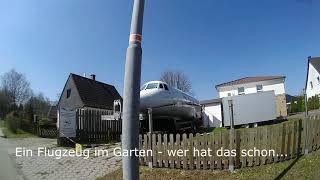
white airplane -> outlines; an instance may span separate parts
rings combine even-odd
[[[148,120],[148,109],[151,108],[152,112],[153,125],[154,129],[165,130],[178,130],[195,129],[197,124],[201,119],[201,106],[198,100],[184,92],[175,88],[171,87],[166,83],[161,81],[150,81],[142,86],[140,93],[140,102],[141,120]]]

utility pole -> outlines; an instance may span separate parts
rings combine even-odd
[[[153,125],[152,112],[152,108],[148,108],[148,112],[149,124],[149,133],[152,134],[153,132]]]
[[[233,100],[228,100],[230,115],[230,134],[229,139],[230,137],[229,146],[229,150],[232,151],[234,147],[235,130],[234,129],[234,119],[233,104]],[[234,170],[234,159],[231,155],[229,158],[229,169],[232,173]]]
[[[139,119],[140,97],[141,66],[142,56],[142,50],[141,46],[142,36],[143,19],[144,5],[144,0],[134,0],[133,10],[131,24],[130,36],[129,41],[129,45],[127,49],[125,69],[124,89],[123,104],[123,112],[122,135],[122,151],[139,150]],[[139,180],[139,161],[138,157],[134,156],[122,156],[123,166],[123,180]]]
[[[307,85],[309,84],[306,84],[306,86],[304,90],[304,96],[305,112],[304,126],[305,138],[305,143],[304,141],[305,145],[304,153],[306,156],[309,152],[308,146],[309,144],[309,140],[308,142],[309,136],[309,120],[310,118],[308,116],[308,106],[307,89]],[[308,63],[310,63],[311,56],[309,56],[308,59]]]
[[[304,100],[305,104],[304,102],[305,108],[305,118],[309,117],[308,116],[308,109],[307,102],[308,104],[307,100],[308,102],[306,90],[305,88],[304,93]]]

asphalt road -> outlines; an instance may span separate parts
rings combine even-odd
[[[15,164],[11,159],[9,155],[8,150],[10,148],[10,144],[8,142],[6,138],[3,138],[3,134],[0,127],[0,180],[14,180],[21,179],[18,173],[18,171],[16,167],[15,168]]]
[[[289,118],[304,118],[305,117],[305,113],[303,112],[298,113],[293,115],[290,115]],[[308,112],[308,115],[312,116],[315,115],[320,115],[320,111],[318,108],[317,110],[313,110]]]

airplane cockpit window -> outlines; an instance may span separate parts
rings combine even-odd
[[[147,85],[146,84],[144,85],[140,88],[140,92],[141,91],[145,89]]]
[[[165,83],[164,86],[165,90],[169,90],[167,85]]]
[[[161,85],[160,83],[159,88],[162,89],[164,88],[162,83]]]
[[[149,89],[154,89],[158,88],[158,83],[151,83],[147,85],[146,90]]]

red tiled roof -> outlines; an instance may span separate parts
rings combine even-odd
[[[220,87],[233,85],[244,84],[254,82],[264,81],[268,80],[279,79],[285,78],[285,76],[257,76],[253,77],[247,77],[239,79],[224,83],[217,85],[216,84],[216,88]]]

